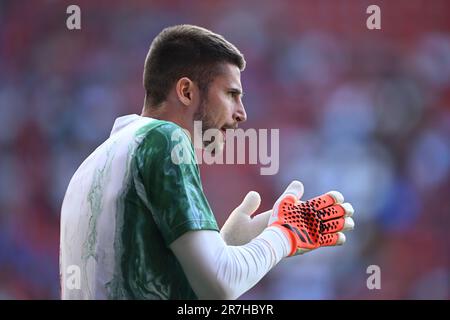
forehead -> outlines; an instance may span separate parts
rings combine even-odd
[[[240,69],[236,66],[232,64],[226,63],[225,63],[221,65],[220,69],[220,73],[215,77],[213,81],[213,85],[226,87],[238,89],[242,90],[241,85],[241,73]]]

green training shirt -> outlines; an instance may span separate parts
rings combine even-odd
[[[72,177],[64,198],[61,215],[60,264],[62,299],[197,299],[180,265],[169,246],[175,240],[189,230],[219,230],[215,219],[203,191],[193,147],[189,138],[180,127],[173,123],[135,115],[117,118],[109,138],[94,151],[81,165]]]

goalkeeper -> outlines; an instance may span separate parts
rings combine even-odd
[[[308,201],[299,201],[304,191],[301,182],[293,181],[269,211],[250,217],[259,208],[260,198],[256,192],[250,192],[233,212],[220,231],[203,191],[191,139],[194,121],[202,121],[202,129],[228,130],[237,128],[238,124],[246,120],[246,114],[241,100],[242,94],[240,75],[245,66],[245,61],[238,49],[220,36],[197,26],[181,25],[164,29],[153,41],[145,61],[143,80],[145,91],[144,107],[141,115],[129,115],[118,118],[115,122],[109,138],[94,151],[79,167],[69,183],[62,206],[61,217],[60,261],[62,299],[236,299],[251,288],[283,258],[299,254],[324,246],[342,245],[346,240],[342,231],[353,228],[353,209],[339,192],[333,191]],[[181,144],[185,161],[178,163],[173,159],[173,149]]]

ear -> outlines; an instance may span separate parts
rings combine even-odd
[[[176,93],[178,98],[183,105],[188,106],[192,105],[196,95],[196,86],[193,81],[186,77],[183,77],[178,80],[176,84]]]

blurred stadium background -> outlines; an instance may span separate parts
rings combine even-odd
[[[143,97],[141,78],[144,59],[152,39],[166,26],[183,23],[197,24],[222,34],[245,54],[249,66],[242,75],[248,119],[243,128],[280,128],[280,172],[273,176],[260,176],[258,165],[202,166],[201,171],[206,194],[221,226],[229,213],[249,190],[261,192],[264,209],[268,209],[291,179],[300,179],[305,185],[305,199],[332,189],[340,190],[355,207],[356,230],[348,234],[346,246],[331,250],[325,249],[282,262],[259,284],[241,298],[250,299],[449,299],[450,131],[450,2],[444,0],[356,1],[181,1],[1,1],[0,10],[0,299],[59,299],[58,257],[59,243],[59,210],[69,179],[83,159],[107,137],[116,116],[141,112]],[[81,8],[82,31],[69,31],[66,27],[66,7],[77,3]],[[366,9],[372,3],[381,7],[382,30],[369,31],[366,27]],[[378,265],[381,269],[381,290],[367,290],[368,265]]]

